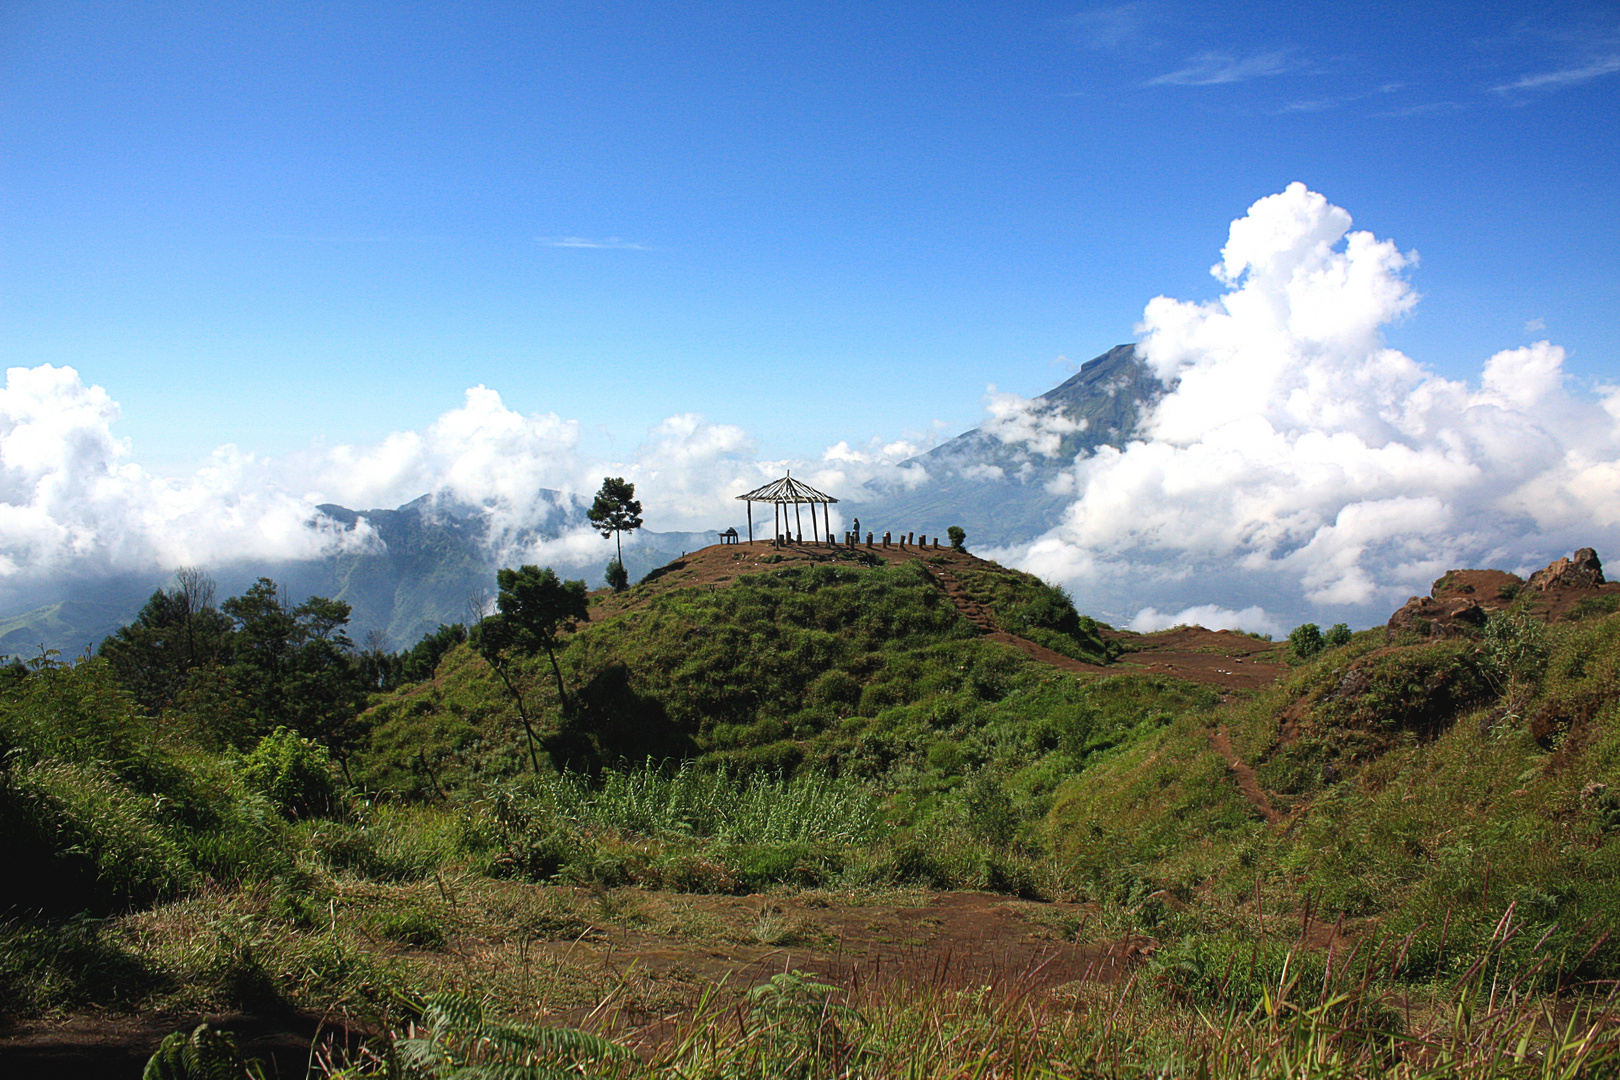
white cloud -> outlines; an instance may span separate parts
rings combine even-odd
[[[1050,458],[1058,454],[1063,436],[1085,430],[1086,420],[1075,421],[1043,398],[1027,399],[1014,394],[998,392],[993,384],[987,388],[985,404],[986,417],[980,430],[1007,445],[1024,447],[1037,454]]]
[[[1279,634],[1282,627],[1262,607],[1252,606],[1236,612],[1216,605],[1203,605],[1183,609],[1174,613],[1162,613],[1150,606],[1144,608],[1127,624],[1127,628],[1138,633],[1149,633],[1184,625],[1196,625],[1211,629],[1241,630],[1252,633]]]
[[[0,578],[41,577],[64,572],[109,572],[221,560],[234,557],[309,558],[345,549],[364,549],[376,542],[368,528],[345,533],[316,516],[311,501],[290,495],[268,482],[266,463],[231,447],[222,447],[191,477],[177,481],[152,475],[129,460],[130,445],[111,434],[120,409],[103,387],[85,385],[72,367],[9,368],[4,389],[0,389]]]
[[[599,535],[564,518],[571,500],[588,500],[606,476],[623,476],[636,484],[647,528],[659,531],[700,531],[742,522],[743,510],[734,497],[792,471],[797,477],[838,496],[855,496],[867,482],[913,488],[929,478],[922,466],[902,464],[932,446],[932,437],[836,444],[812,461],[759,461],[757,442],[742,428],[686,412],[665,418],[622,460],[592,460],[579,455],[580,424],[549,412],[523,413],[508,407],[496,390],[478,385],[424,429],[395,432],[370,445],[341,445],[271,460],[223,446],[188,476],[154,476],[132,461],[132,446],[112,433],[120,408],[104,388],[85,384],[72,367],[11,368],[0,396],[0,583],[9,588],[49,580],[51,575],[163,570],[190,564],[218,566],[242,559],[293,560],[377,549],[381,540],[368,524],[344,530],[316,509],[331,502],[359,510],[394,507],[428,494],[443,509],[484,515],[498,559],[581,563],[606,550]]]
[[[463,405],[441,415],[424,432],[408,431],[393,433],[371,447],[336,446],[327,452],[314,470],[318,501],[330,501],[353,507],[392,507],[429,491],[474,506],[505,504],[521,517],[531,514],[540,488],[570,488],[575,477],[574,453],[579,439],[579,425],[552,413],[524,415],[507,408],[497,391],[478,385],[466,391]]]
[[[1620,555],[1620,389],[1591,402],[1565,387],[1563,349],[1544,341],[1490,356],[1474,386],[1442,378],[1383,342],[1381,327],[1408,314],[1418,300],[1404,276],[1416,259],[1366,232],[1352,232],[1350,215],[1299,184],[1257,202],[1233,225],[1214,274],[1228,289],[1217,301],[1201,305],[1158,296],[1145,307],[1139,351],[1171,391],[1144,421],[1139,440],[1080,459],[1071,471],[1076,496],[1058,529],[999,554],[1070,585],[1080,600],[1103,612],[1208,602],[1241,611],[1256,605],[1297,618],[1329,612],[1337,620],[1372,622],[1450,567],[1486,565],[1525,570],[1582,544]]]
[[[853,498],[869,485],[879,490],[911,490],[928,482],[931,478],[925,466],[915,461],[907,462],[932,448],[935,440],[931,434],[925,437],[912,437],[893,440],[874,438],[862,444],[841,441],[824,450],[819,468],[805,472],[807,481],[829,493],[846,492]],[[835,510],[834,521],[839,519]]]
[[[1150,26],[1160,20],[1152,4],[1140,2],[1131,2],[1119,5],[1094,8],[1072,16],[1066,21],[1079,32],[1085,42],[1091,49],[1111,51],[1152,47],[1156,43],[1149,31]]]
[[[572,236],[562,237],[538,237],[537,242],[549,247],[575,249],[649,251],[653,248],[617,237],[593,238]]]
[[[1251,54],[1242,58],[1223,53],[1208,52],[1192,57],[1184,67],[1148,80],[1147,85],[1208,86],[1241,82],[1256,78],[1281,74],[1292,69],[1288,52],[1283,50]]]
[[[1524,76],[1512,82],[1491,87],[1493,91],[1500,94],[1508,94],[1530,90],[1554,90],[1620,72],[1620,53],[1596,57],[1577,66]]]

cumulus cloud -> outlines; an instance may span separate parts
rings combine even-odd
[[[717,521],[729,520],[735,512],[735,496],[763,483],[755,459],[758,444],[740,426],[714,423],[696,413],[683,413],[666,419],[651,430],[630,461],[617,466],[619,473],[604,465],[607,474],[622,475],[636,484],[649,519],[658,521],[658,529],[678,531],[709,528]]]
[[[369,529],[340,530],[314,513],[312,504],[266,483],[267,463],[230,447],[220,448],[193,476],[179,481],[152,475],[130,460],[130,446],[111,432],[120,408],[101,386],[86,386],[75,369],[50,365],[10,369],[0,394],[0,579],[61,573],[108,572],[245,557],[311,558],[341,550],[367,549],[376,539]]]
[[[1383,342],[1381,328],[1411,312],[1418,299],[1406,278],[1416,256],[1352,227],[1350,214],[1297,183],[1259,201],[1232,228],[1213,275],[1227,287],[1221,298],[1203,305],[1159,296],[1146,305],[1138,352],[1170,389],[1140,428],[1143,438],[1081,458],[1070,471],[1076,498],[1052,532],[1001,554],[1036,572],[1069,583],[1078,597],[1103,610],[1204,601],[1241,612],[1255,606],[1291,618],[1329,615],[1367,624],[1451,567],[1490,565],[1524,571],[1580,544],[1620,553],[1620,389],[1606,389],[1594,400],[1567,387],[1563,349],[1545,341],[1491,355],[1474,384],[1446,380]]]
[[[72,367],[11,368],[0,396],[0,586],[11,589],[67,571],[77,575],[164,570],[191,564],[218,566],[241,560],[303,560],[345,552],[381,551],[382,540],[364,519],[347,529],[317,509],[330,502],[354,509],[390,508],[429,495],[429,512],[482,517],[495,559],[586,564],[603,552],[601,537],[581,522],[582,508],[606,476],[622,476],[637,484],[647,526],[662,532],[705,530],[738,522],[742,510],[734,498],[788,470],[829,491],[846,491],[874,479],[912,486],[927,478],[924,470],[899,464],[927,447],[909,439],[837,444],[812,462],[759,461],[757,442],[741,428],[687,412],[666,418],[621,460],[590,459],[579,454],[580,424],[549,412],[523,413],[508,406],[496,390],[480,385],[422,430],[397,431],[370,445],[341,445],[270,460],[223,446],[188,476],[154,476],[133,461],[133,447],[113,433],[120,409],[106,389],[85,383]]]
[[[935,443],[932,437],[914,437],[889,440],[874,438],[860,445],[842,441],[826,448],[810,482],[824,490],[854,491],[870,486],[877,490],[909,490],[919,487],[932,479],[926,467],[913,459],[931,449]]]
[[[671,417],[653,429],[627,462],[585,461],[578,455],[579,424],[552,413],[525,414],[509,408],[495,390],[480,385],[467,390],[463,402],[420,431],[398,431],[371,445],[341,445],[273,461],[223,446],[189,476],[157,477],[133,462],[131,445],[113,434],[120,407],[103,387],[86,384],[72,367],[11,368],[0,396],[0,579],[37,579],[66,569],[78,574],[160,570],[190,564],[218,565],[244,559],[301,560],[343,552],[379,550],[381,541],[363,518],[356,528],[341,527],[316,509],[328,501],[357,509],[390,508],[428,494],[443,511],[483,516],[498,555],[529,553],[539,528],[567,553],[595,536],[588,529],[568,531],[580,498],[588,498],[605,475],[622,474],[639,482],[649,517],[663,530],[677,530],[732,511],[725,498],[759,483],[754,442],[740,429],[687,414]]]
[[[377,445],[358,447],[342,445],[330,449],[315,465],[316,498],[353,507],[393,506],[429,492],[475,506],[504,505],[522,520],[534,517],[539,489],[569,488],[574,478],[574,452],[579,439],[579,425],[552,413],[524,415],[506,407],[497,391],[478,385],[466,391],[462,406],[442,414],[424,431],[393,432]]]
[[[1215,605],[1203,605],[1183,609],[1173,613],[1162,613],[1151,606],[1141,609],[1126,627],[1138,633],[1150,633],[1178,626],[1201,626],[1211,629],[1242,630],[1252,633],[1279,634],[1282,627],[1262,607],[1252,606],[1241,611],[1234,611]]]

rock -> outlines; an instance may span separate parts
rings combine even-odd
[[[1386,626],[1386,640],[1392,640],[1404,632],[1410,632],[1425,638],[1439,639],[1469,636],[1486,622],[1488,613],[1477,601],[1465,596],[1438,600],[1428,597],[1414,596],[1391,616]]]
[[[1530,576],[1526,585],[1537,592],[1546,592],[1555,588],[1574,589],[1599,588],[1606,584],[1600,560],[1593,548],[1583,548],[1574,552],[1572,557],[1560,558]]]

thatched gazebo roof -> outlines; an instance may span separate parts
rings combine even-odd
[[[736,498],[752,502],[795,503],[835,503],[840,500],[792,478],[790,471],[786,476]]]
[[[780,538],[786,519],[786,508],[790,503],[794,508],[794,517],[802,539],[802,524],[799,507],[810,503],[813,538],[819,539],[815,506],[820,503],[828,542],[832,541],[827,506],[838,499],[792,478],[790,470],[786,476],[736,498],[748,504],[749,541],[753,541],[752,504],[756,502],[767,502],[773,504],[777,522],[776,535]]]

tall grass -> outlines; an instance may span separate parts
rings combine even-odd
[[[870,786],[851,780],[808,774],[788,778],[746,774],[734,769],[706,770],[684,762],[672,770],[651,765],[623,771],[609,770],[594,779],[572,771],[540,778],[529,790],[539,810],[580,825],[609,827],[652,836],[669,835],[703,838],[728,843],[770,844],[800,842],[864,843],[884,832],[879,799]]]
[[[1499,997],[1485,980],[1467,979],[1410,1024],[1387,1001],[1352,985],[1329,996],[1302,995],[1286,973],[1253,1008],[1211,1012],[1171,1007],[1141,978],[1048,993],[1016,979],[988,985],[955,985],[946,980],[910,979],[839,987],[811,974],[790,970],[741,994],[713,986],[683,1015],[638,1028],[609,1013],[592,1014],[596,1036],[564,1029],[503,1024],[497,1037],[470,1040],[467,1032],[434,1031],[441,1041],[468,1044],[464,1060],[421,1054],[422,1024],[394,1033],[393,1050],[319,1054],[322,1076],[356,1078],[383,1075],[438,1080],[475,1061],[487,1076],[581,1075],[692,1080],[777,1080],[995,1077],[1016,1080],[1187,1078],[1203,1080],[1419,1080],[1611,1077],[1620,1069],[1620,1025],[1613,994],[1574,1005]]]

